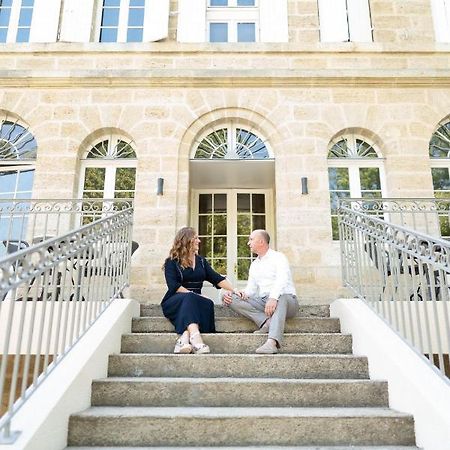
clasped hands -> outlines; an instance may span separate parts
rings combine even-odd
[[[243,300],[248,300],[248,295],[244,291],[235,290],[231,291],[226,291],[222,298],[222,302],[228,307],[232,302],[232,295],[234,294],[238,296]],[[264,313],[265,311],[266,316],[271,317],[275,311],[277,306],[278,300],[273,298],[269,298],[266,303]]]

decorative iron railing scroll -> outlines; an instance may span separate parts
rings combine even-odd
[[[428,198],[354,198],[346,199],[342,198],[339,205],[364,213],[378,216],[391,223],[418,231],[427,234],[446,238],[450,238],[450,199]]]
[[[0,202],[0,259],[1,257],[53,237],[63,234],[100,218],[109,216],[117,212],[132,206],[132,200],[128,199],[67,199],[63,200],[3,199]]]
[[[131,248],[132,208],[128,208],[63,235],[49,239],[0,259],[0,349],[1,353],[0,374],[0,395],[9,392],[6,410],[0,419],[0,442],[11,442],[15,438],[10,429],[12,417],[65,355],[113,300],[121,295],[123,290],[129,284],[129,269]],[[26,384],[31,380],[31,385]]]
[[[448,355],[450,351],[450,242],[421,233],[386,221],[377,216],[356,210],[353,203],[343,202],[339,208],[339,226],[341,246],[341,255],[344,284],[350,288],[357,296],[365,301],[397,331],[400,335],[423,355],[427,355],[430,361],[436,364],[444,375],[448,369]]]

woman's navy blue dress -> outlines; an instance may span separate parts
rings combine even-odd
[[[214,305],[213,301],[201,295],[200,296],[204,281],[208,281],[218,288],[218,284],[226,278],[214,271],[206,259],[200,255],[196,255],[195,269],[182,267],[177,260],[171,259],[167,259],[164,267],[165,277],[168,288],[168,290],[162,300],[161,304],[164,315],[171,321],[174,326],[177,333],[182,334],[190,323],[197,323],[201,333],[215,333]],[[186,293],[176,293],[177,289],[182,286],[192,292]]]

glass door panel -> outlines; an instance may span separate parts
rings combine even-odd
[[[227,247],[228,243],[227,234],[227,194],[218,193],[216,194],[199,194],[198,203],[198,231],[201,242],[200,244],[199,253],[207,258],[215,270],[223,275],[227,275]]]
[[[228,191],[197,193],[194,197],[196,215],[193,222],[198,231],[201,241],[199,253],[207,258],[215,270],[228,277],[233,284],[244,284],[248,277],[248,270],[253,257],[247,244],[250,233],[256,229],[268,229],[267,210],[267,193],[249,191],[245,192],[233,190]]]

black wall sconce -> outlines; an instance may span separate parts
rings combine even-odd
[[[156,194],[159,196],[162,196],[164,193],[164,178],[158,178],[157,181],[157,190]]]
[[[302,177],[301,180],[301,194],[304,195],[308,194],[308,181],[307,177]]]

